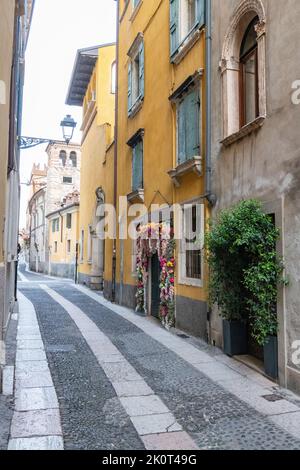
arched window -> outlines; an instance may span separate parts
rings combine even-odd
[[[73,150],[70,154],[70,159],[72,163],[73,168],[74,167],[77,167],[77,153],[74,151]]]
[[[113,62],[112,66],[111,67],[111,93],[114,94],[116,93],[116,62]]]
[[[242,127],[256,119],[259,115],[259,99],[258,76],[258,53],[257,34],[255,28],[256,24],[260,21],[257,15],[251,22],[248,27],[242,41],[240,53],[240,127]]]
[[[66,151],[62,150],[61,149],[59,156],[60,161],[61,159],[62,166],[66,166],[66,162],[67,156]]]
[[[224,41],[220,66],[222,85],[223,135],[222,143],[226,146],[231,144],[260,128],[264,123],[267,113],[266,86],[266,16],[264,6],[261,0],[241,0],[233,14],[225,36]]]

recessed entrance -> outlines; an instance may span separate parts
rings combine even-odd
[[[159,318],[160,300],[160,275],[161,271],[159,259],[157,252],[151,258],[151,315],[155,317],[155,318]]]

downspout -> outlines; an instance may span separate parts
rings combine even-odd
[[[205,56],[206,90],[206,126],[205,147],[206,151],[205,170],[205,188],[206,198],[211,209],[216,203],[216,195],[212,191],[212,160],[211,156],[212,150],[212,5],[211,0],[206,0],[206,24],[205,28],[206,34],[205,42],[206,52]],[[211,310],[208,306],[207,313],[207,340],[209,344],[211,341]]]
[[[206,33],[205,44],[206,49],[205,62],[206,84],[206,129],[205,146],[206,150],[205,171],[205,187],[206,197],[209,203],[212,208],[216,203],[216,195],[212,193],[212,164],[211,160],[212,142],[212,11],[211,0],[206,0],[206,25],[205,29]]]
[[[116,2],[116,78],[115,101],[115,117],[114,140],[114,182],[113,201],[115,210],[115,214],[117,214],[117,202],[118,170],[118,116],[119,76],[119,6],[120,8],[119,0],[115,0]],[[116,302],[116,263],[117,259],[116,255],[117,249],[116,233],[115,233],[113,241],[112,268],[112,285],[111,298],[112,302]],[[115,220],[115,231],[117,231],[117,220]]]

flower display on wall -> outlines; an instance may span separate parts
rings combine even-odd
[[[137,241],[137,291],[136,295],[137,303],[136,310],[147,313],[147,286],[149,261],[153,255],[157,253],[159,258],[161,271],[160,276],[160,308],[159,315],[164,327],[169,328],[174,325],[175,315],[175,291],[174,287],[175,281],[175,271],[176,265],[174,256],[175,246],[175,242],[170,225],[163,223],[149,223],[139,227]]]

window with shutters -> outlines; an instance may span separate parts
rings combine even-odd
[[[200,201],[189,204],[184,204],[182,207],[182,214],[180,222],[181,223],[182,235],[180,247],[180,283],[183,284],[195,286],[202,286],[203,274],[203,257],[204,235],[204,206]]]
[[[191,159],[200,156],[200,97],[199,88],[196,88],[181,98],[177,105],[177,164],[179,165]]]
[[[79,258],[80,263],[83,263],[84,259],[84,231],[85,230],[81,229],[80,238],[80,260]]]
[[[240,52],[240,127],[242,127],[256,119],[259,115],[259,103],[258,80],[258,58],[257,35],[255,29],[255,27],[259,20],[259,18],[255,17],[248,27],[243,39]]]
[[[135,145],[132,150],[132,191],[136,191],[140,189],[143,189],[143,140],[139,140]]]
[[[53,219],[52,222],[52,232],[55,233],[55,232],[59,232],[59,218],[55,218],[57,219]]]
[[[171,57],[175,56],[186,43],[193,37],[195,32],[203,26],[205,22],[205,0],[170,0],[170,53]]]
[[[128,69],[128,113],[130,117],[132,115],[136,112],[144,97],[144,45],[143,36],[139,34],[133,44],[128,54],[129,58]]]
[[[71,229],[72,227],[72,214],[67,214],[66,221],[66,228]]]
[[[111,67],[111,93],[114,94],[116,93],[116,61],[114,61]]]

